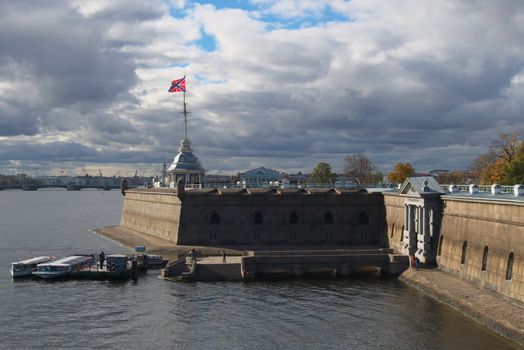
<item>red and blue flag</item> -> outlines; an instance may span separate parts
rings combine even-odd
[[[186,92],[186,86],[185,75],[183,78],[174,80],[173,79],[172,84],[168,91],[168,92],[172,93],[173,92]]]

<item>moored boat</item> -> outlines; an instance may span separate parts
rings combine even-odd
[[[145,262],[145,267],[150,268],[163,268],[167,265],[168,261],[167,259],[162,259],[164,258],[160,255],[149,255],[149,253],[146,257]]]
[[[36,271],[38,264],[44,263],[52,261],[55,257],[47,256],[39,256],[20,261],[11,263],[10,272],[12,277],[16,277],[31,276],[34,271]]]
[[[65,277],[70,273],[80,271],[86,268],[95,264],[96,262],[93,256],[69,256],[58,260],[46,263],[38,264],[36,271],[33,272],[33,275],[46,279],[54,278]]]
[[[73,272],[68,273],[67,277],[77,279],[103,279],[112,280],[137,279],[137,265],[136,261],[129,261],[127,255],[121,254],[113,254],[105,256],[105,266],[99,266],[99,264],[92,265],[86,268]]]

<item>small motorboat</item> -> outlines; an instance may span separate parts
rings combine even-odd
[[[10,272],[12,277],[16,277],[31,276],[34,271],[36,271],[38,264],[44,263],[52,261],[55,257],[47,256],[39,256],[20,261],[11,263]]]
[[[46,279],[55,278],[66,277],[69,273],[76,272],[80,271],[96,264],[96,261],[92,255],[86,256],[78,256],[70,256],[51,262],[38,264],[36,271],[33,272],[33,275]]]
[[[163,268],[167,265],[168,261],[167,259],[162,259],[164,258],[160,255],[150,255],[148,254],[146,260],[145,258],[146,263],[145,264],[147,268]]]

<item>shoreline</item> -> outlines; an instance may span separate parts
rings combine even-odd
[[[419,290],[428,296],[450,307],[483,326],[513,342],[524,347],[524,305],[514,301],[505,300],[501,295],[480,288],[457,277],[437,269],[424,269],[416,270],[409,268],[398,279],[410,286]],[[171,261],[188,252],[193,246],[177,246],[171,242],[119,226],[111,226],[91,230],[91,232],[100,236],[106,238],[131,249],[140,245],[145,245],[148,252],[161,255]],[[208,247],[194,246],[196,250],[205,255],[220,255],[224,249],[227,255],[242,255],[242,250],[226,249],[219,247]]]
[[[205,255],[221,255],[223,250],[228,255],[242,255],[242,251],[217,247],[185,246],[176,245],[169,241],[119,226],[110,226],[108,227],[98,228],[90,230],[93,233],[100,236],[115,242],[130,249],[134,249],[135,246],[146,246],[146,252],[154,254],[158,254],[162,255],[164,259],[171,261],[177,260],[179,256],[186,254],[193,248]]]
[[[517,301],[512,301],[505,299],[497,293],[481,289],[470,283],[463,280],[456,276],[449,274],[438,269],[423,269],[417,270],[410,268],[401,275],[399,279],[410,286],[415,288],[432,298],[452,308],[481,325],[517,344],[524,347],[524,306]]]

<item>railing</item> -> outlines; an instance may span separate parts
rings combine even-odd
[[[469,192],[469,185],[462,184],[458,185],[452,184],[448,184],[446,185],[440,185],[442,190],[447,193],[448,191],[449,193],[449,186],[453,186],[457,187],[459,191]],[[514,186],[509,186],[505,185],[503,186],[499,185],[500,187],[500,193],[513,193],[514,191]],[[492,185],[476,185],[478,190],[478,192],[487,192],[487,193],[491,192],[491,189]]]
[[[376,188],[396,188],[396,186],[391,184],[358,184],[345,182],[343,183],[334,183],[330,184],[322,183],[289,184],[285,183],[284,184],[280,183],[276,185],[270,184],[207,184],[207,183],[198,188],[212,189],[231,188],[258,188],[271,189],[275,188],[284,189],[306,189],[310,188],[329,189],[353,189]],[[186,185],[186,190],[188,187],[190,185]]]
[[[185,189],[203,189],[202,184],[186,184],[185,187]]]

